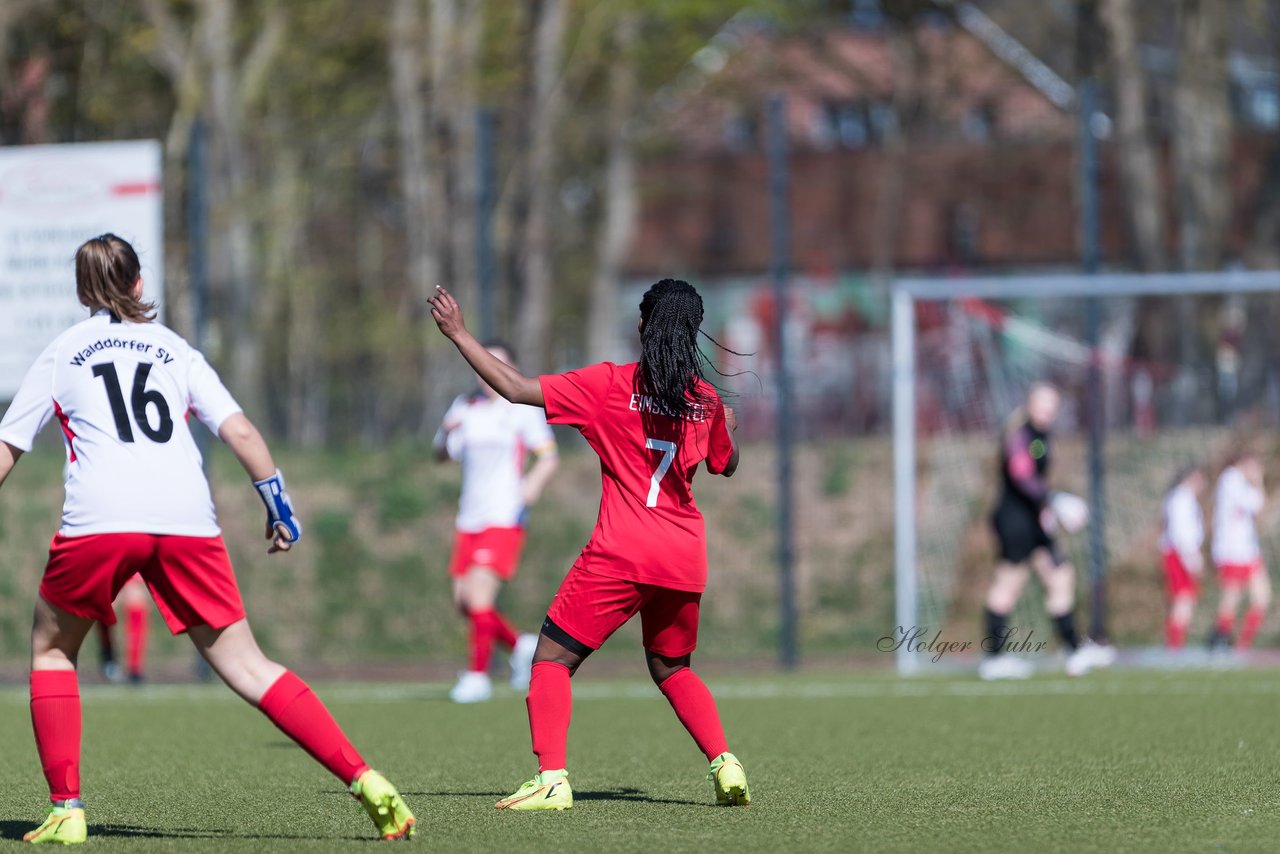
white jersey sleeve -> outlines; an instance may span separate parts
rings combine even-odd
[[[439,450],[444,450],[450,459],[457,461],[461,459],[463,451],[462,431],[460,429],[466,407],[468,402],[466,396],[458,396],[453,402],[447,411],[433,439],[433,447]]]
[[[55,401],[53,395],[54,366],[58,345],[61,339],[57,339],[47,347],[28,371],[0,424],[0,440],[25,452],[32,450],[35,438],[55,412]]]
[[[215,370],[211,367],[200,352],[192,348],[189,355],[188,384],[189,403],[192,412],[217,436],[220,427],[228,417],[243,411],[222,382]]]

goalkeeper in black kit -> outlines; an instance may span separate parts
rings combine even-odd
[[[1075,625],[1075,571],[1061,554],[1053,536],[1060,527],[1073,532],[1087,523],[1087,508],[1081,498],[1049,489],[1047,476],[1050,464],[1050,432],[1060,409],[1060,394],[1054,386],[1039,382],[1031,387],[1024,405],[1010,416],[1000,441],[1001,495],[991,519],[999,546],[999,560],[986,600],[986,631],[981,645],[985,655],[978,672],[982,679],[1017,679],[1030,677],[1033,667],[1028,660],[1009,654],[1007,648],[1029,640],[1022,631],[1008,622],[1030,577],[1030,567],[1034,567],[1045,588],[1045,607],[1066,654],[1066,674],[1076,676],[1113,663],[1116,650],[1079,637]]]

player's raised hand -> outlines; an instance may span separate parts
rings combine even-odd
[[[466,331],[463,315],[460,307],[454,297],[443,287],[437,286],[435,295],[427,298],[431,306],[431,314],[442,334],[451,339]]]
[[[731,433],[735,432],[738,428],[738,423],[735,410],[732,407],[724,406],[724,417],[726,426]]]

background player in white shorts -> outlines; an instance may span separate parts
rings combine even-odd
[[[517,635],[495,605],[502,584],[513,579],[524,543],[526,510],[535,503],[558,465],[557,445],[542,409],[508,402],[477,376],[478,390],[455,399],[434,439],[438,459],[460,461],[464,470],[450,571],[455,605],[470,625],[470,662],[449,695],[457,703],[487,701],[493,694],[488,670],[495,642],[511,650],[511,685],[518,690],[527,689],[537,637],[534,633]],[[505,363],[515,365],[511,348],[500,342],[488,342],[485,348]],[[536,462],[525,472],[531,454]]]

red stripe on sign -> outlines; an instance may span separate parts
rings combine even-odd
[[[147,181],[145,182],[129,182],[117,184],[110,188],[111,195],[145,195],[161,191],[161,185],[159,181]]]

